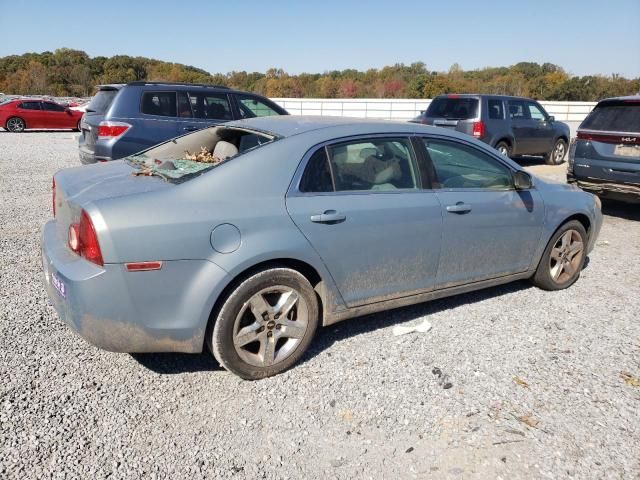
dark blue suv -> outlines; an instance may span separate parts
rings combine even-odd
[[[85,164],[119,159],[134,154],[166,140],[212,125],[238,119],[274,115],[288,115],[285,110],[267,98],[254,94],[211,85],[139,81],[126,84],[102,85],[89,104],[80,124],[79,153],[81,162]]]
[[[602,197],[626,201],[640,202],[640,95],[612,98],[601,100],[581,124],[570,147],[567,177],[568,183],[575,183],[583,189]]]

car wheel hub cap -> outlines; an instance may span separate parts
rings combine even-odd
[[[293,353],[301,342],[307,331],[309,314],[307,305],[303,297],[295,290],[286,286],[276,286],[264,289],[250,297],[243,305],[234,322],[233,339],[235,351],[243,361],[251,365],[261,367],[267,367],[283,361]]]
[[[549,266],[551,277],[555,283],[563,283],[570,279],[580,268],[584,251],[584,247],[581,236],[577,230],[568,230],[562,234],[553,247],[551,251]]]

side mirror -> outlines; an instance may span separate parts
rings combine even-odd
[[[549,122],[553,122],[555,121],[555,117],[553,116],[549,116],[547,120]]]
[[[519,171],[514,172],[513,177],[513,182],[516,190],[527,190],[533,188],[533,180],[530,174],[524,171],[519,170]]]

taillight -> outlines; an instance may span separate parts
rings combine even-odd
[[[605,143],[634,145],[640,145],[640,135],[626,134],[609,134],[595,133],[584,131],[577,131],[577,139],[587,140]]]
[[[103,139],[112,139],[117,138],[124,134],[132,125],[123,122],[101,121],[98,127],[98,138]]]
[[[79,223],[74,223],[69,226],[68,239],[69,248],[93,263],[102,266],[103,260],[100,247],[95,229],[91,220],[85,210],[82,210]]]
[[[473,123],[472,135],[476,138],[481,138],[485,136],[485,126],[483,122],[481,121],[477,121]]]
[[[52,180],[52,210],[54,218],[55,218],[56,214],[56,186],[55,177],[53,177]]]

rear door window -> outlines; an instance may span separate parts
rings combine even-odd
[[[580,126],[581,129],[621,132],[640,133],[640,100],[638,101],[624,101],[608,102],[597,105],[595,109],[590,113]]]
[[[430,104],[426,112],[426,117],[443,118],[454,120],[464,120],[477,118],[479,101],[477,98],[457,97],[436,97]]]
[[[173,117],[177,117],[176,104],[176,92],[144,92],[142,98],[142,113],[150,115]]]
[[[64,112],[65,111],[64,107],[58,104],[56,104],[52,102],[42,102],[42,109],[46,111],[60,112]]]
[[[488,99],[488,119],[504,119],[504,109],[502,100],[492,99]]]
[[[18,108],[28,110],[41,110],[41,107],[40,102],[34,101],[26,101],[18,105]]]
[[[189,92],[189,97],[194,115],[197,118],[216,120],[230,120],[233,118],[229,101],[227,94],[218,93],[196,92]]]
[[[256,117],[280,115],[280,113],[263,101],[256,97],[249,95],[237,94],[236,96],[241,118],[251,118]]]
[[[384,139],[376,138],[369,140],[360,140],[328,146],[327,148],[336,191],[372,190],[377,191],[392,191],[400,189],[418,189],[417,178],[417,170],[412,148],[408,139]]]

